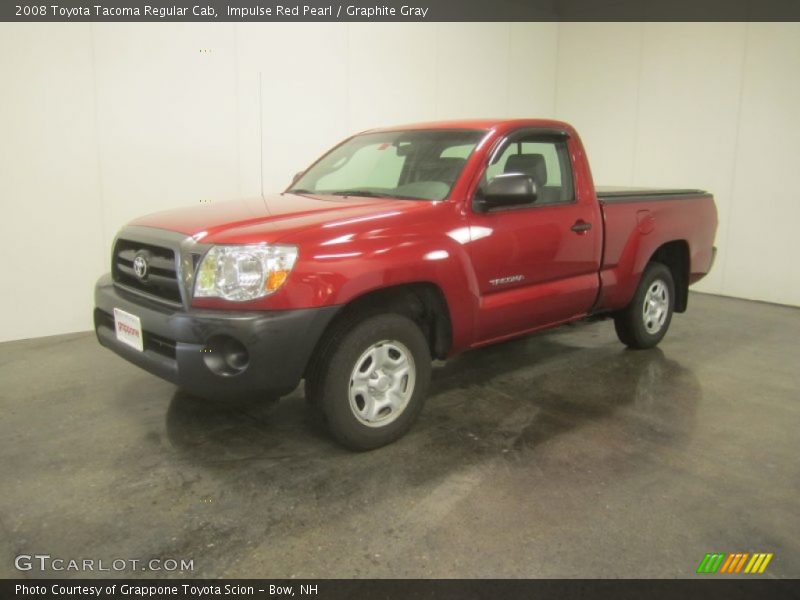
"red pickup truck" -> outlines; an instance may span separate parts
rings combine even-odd
[[[94,321],[98,341],[129,361],[200,396],[286,395],[304,379],[307,401],[323,415],[336,439],[352,449],[370,449],[389,443],[406,432],[423,407],[433,360],[590,316],[611,315],[620,341],[633,349],[651,348],[664,337],[674,312],[686,311],[689,285],[703,277],[713,265],[717,214],[712,196],[704,191],[677,189],[595,189],[581,139],[569,124],[548,120],[477,120],[421,124],[368,131],[346,139],[301,173],[284,193],[164,212],[139,218],[120,231],[113,245],[111,271],[96,283]]]

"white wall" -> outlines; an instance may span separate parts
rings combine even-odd
[[[713,191],[719,208],[718,261],[710,276],[697,286],[698,290],[800,306],[800,271],[795,258],[794,226],[800,219],[800,188],[794,183],[800,154],[800,24],[686,23],[593,24],[563,23],[559,27],[556,115],[573,123],[581,133],[591,160],[596,184],[699,187]]]
[[[91,278],[102,270],[108,255],[102,236],[103,207],[98,161],[91,26],[82,24],[67,27],[52,24],[16,25],[1,24],[0,30],[0,234],[3,268],[0,277],[0,339],[5,340],[87,329],[92,310]]]
[[[22,24],[0,23],[0,208],[0,234],[10,257],[4,263],[0,316],[0,341],[90,329],[93,281],[108,267],[112,236],[127,220],[148,212],[210,200],[259,194],[262,183],[265,191],[283,189],[293,174],[347,134],[370,127],[439,118],[553,115],[558,24]]]
[[[799,246],[796,227],[800,219],[800,186],[797,182],[800,162],[800,23],[779,24],[754,24],[749,27],[743,79],[737,149],[727,238],[722,240],[727,248],[722,289],[725,294],[742,297],[764,299],[800,306],[800,268],[797,261]]]

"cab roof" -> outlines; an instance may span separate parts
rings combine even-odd
[[[546,119],[465,119],[463,120],[450,120],[414,123],[395,126],[370,129],[362,132],[364,133],[415,130],[456,129],[479,130],[489,131],[496,128],[509,129],[525,127],[559,128],[572,129],[567,123],[561,121]]]

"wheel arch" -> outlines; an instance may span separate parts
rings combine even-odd
[[[680,313],[686,312],[688,305],[688,292],[690,268],[690,249],[687,240],[673,240],[660,245],[651,256],[648,262],[658,262],[668,267],[673,277],[675,288],[675,300],[674,311]]]
[[[428,281],[419,281],[394,285],[366,292],[352,299],[339,310],[323,332],[312,354],[312,361],[329,335],[338,328],[345,326],[360,318],[373,314],[388,312],[400,314],[409,318],[417,324],[428,341],[432,357],[442,359],[446,357],[452,345],[453,337],[450,310],[442,289],[435,283]]]

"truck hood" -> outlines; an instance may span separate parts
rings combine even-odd
[[[158,228],[186,234],[209,243],[241,243],[271,241],[284,238],[292,232],[326,224],[340,222],[392,216],[421,208],[431,203],[424,201],[415,201],[335,196],[315,196],[284,193],[261,197],[212,203],[154,213],[134,220],[130,225]]]

